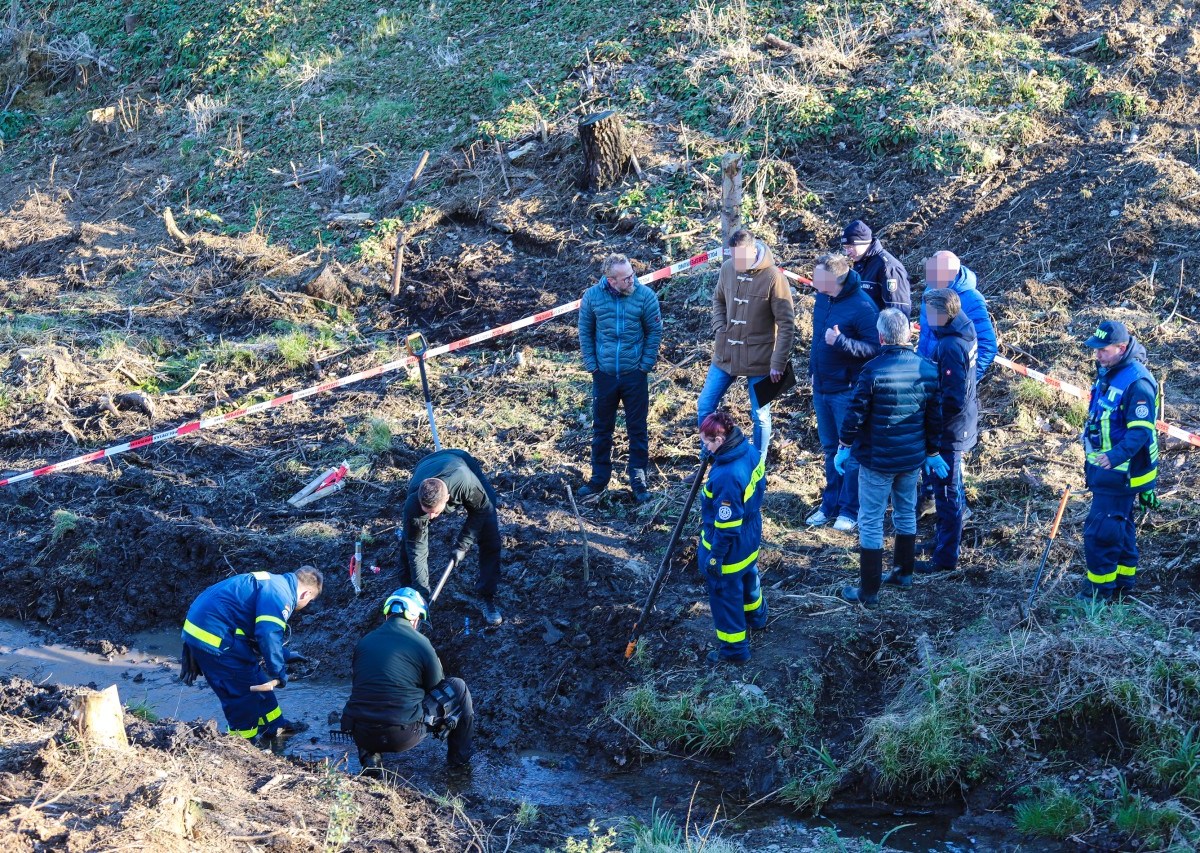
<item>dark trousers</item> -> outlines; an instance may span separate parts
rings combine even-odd
[[[343,723],[351,732],[360,754],[360,764],[369,754],[386,752],[401,753],[407,751],[418,745],[428,733],[425,721],[420,720],[404,725],[391,725],[367,722],[350,719]],[[459,717],[456,727],[450,731],[447,740],[448,747],[447,760],[450,765],[468,764],[473,753],[474,716],[471,695],[465,682],[458,678],[447,678],[446,682],[452,691],[459,710]],[[430,701],[427,693],[426,704]]]
[[[715,630],[719,643],[719,654],[723,660],[745,661],[751,658],[747,629],[760,630],[766,626],[768,611],[762,592],[756,562],[749,567],[738,572],[715,577],[705,572],[710,604]]]
[[[1132,590],[1136,583],[1136,574],[1139,555],[1136,539],[1136,525],[1134,519],[1134,494],[1114,494],[1094,491],[1084,530],[1084,543],[1088,588],[1094,594],[1100,597],[1108,597],[1116,590]]]
[[[824,456],[825,487],[822,492],[821,510],[829,518],[843,516],[857,521],[859,508],[859,464],[852,454],[846,461],[844,475],[837,472],[834,462],[839,445],[839,434],[852,398],[852,390],[830,393],[813,391],[813,404],[817,422],[818,434]]]
[[[648,374],[641,371],[631,371],[618,376],[598,371],[593,374],[592,412],[593,416],[593,431],[591,449],[591,481],[595,483],[607,483],[612,473],[611,455],[618,407],[624,405],[629,446],[628,471],[631,481],[637,476],[634,472],[644,472],[649,463],[648,412]]]
[[[950,570],[957,568],[960,550],[965,499],[962,476],[963,451],[942,450],[940,455],[949,468],[947,477],[942,478],[932,474],[926,475],[926,481],[932,486],[936,509],[936,528],[932,561],[937,569]]]
[[[273,735],[282,716],[274,691],[252,692],[250,686],[266,683],[271,680],[262,668],[257,654],[244,641],[236,641],[229,649],[218,655],[193,647],[196,663],[219,700],[231,733],[249,739],[261,734],[268,736]]]

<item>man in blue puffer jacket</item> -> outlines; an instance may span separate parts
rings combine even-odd
[[[629,444],[628,475],[635,500],[640,504],[648,501],[647,467],[649,462],[648,417],[648,375],[657,361],[662,335],[662,321],[657,295],[648,287],[639,283],[626,256],[615,253],[604,260],[602,279],[583,294],[578,317],[578,333],[583,364],[593,377],[593,433],[591,449],[591,478],[577,492],[582,498],[606,490],[612,471],[611,453],[618,406],[624,404]]]
[[[938,451],[942,428],[937,366],[916,354],[910,346],[911,325],[907,316],[895,309],[886,309],[878,316],[877,327],[882,348],[880,355],[867,363],[860,374],[842,430],[835,466],[842,471],[851,452],[859,463],[859,497],[860,585],[842,589],[843,598],[876,608],[882,576],[884,514],[890,496],[893,508],[893,521],[896,532],[894,563],[904,574],[911,574],[915,562],[916,506],[918,473],[923,466],[944,478],[949,472]]]
[[[273,574],[262,571],[238,575],[216,583],[199,595],[189,608],[182,631],[184,646],[183,679],[189,685],[199,669],[219,699],[231,733],[247,739],[302,732],[307,726],[284,719],[273,690],[287,685],[286,664],[305,659],[283,645],[288,618],[318,597],[324,585],[321,571],[307,565],[293,573]]]
[[[706,453],[712,454],[712,468],[703,490],[701,506],[702,528],[697,554],[698,567],[706,580],[714,624],[719,644],[707,657],[709,663],[743,663],[751,657],[746,629],[762,630],[767,624],[767,607],[763,597],[757,568],[762,532],[761,508],[766,486],[764,464],[761,455],[748,441],[727,412],[718,411],[707,415],[699,430]]]

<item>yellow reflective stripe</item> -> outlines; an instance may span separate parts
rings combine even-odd
[[[745,489],[743,501],[748,501],[753,494],[759,481],[765,476],[765,466],[764,462],[760,460],[760,462],[753,471],[749,483]]]
[[[1118,575],[1131,577],[1136,575],[1137,567],[1118,564],[1116,568],[1116,572]]]
[[[743,560],[733,564],[726,564],[722,566],[722,574],[730,574],[738,572],[744,569],[756,560],[761,550],[757,549]]]
[[[269,615],[261,615],[256,618],[256,624],[259,622],[269,622],[277,624],[286,630],[286,622],[278,617]]]
[[[705,549],[711,550],[711,544],[707,540],[704,533],[702,531],[700,538],[701,544]]]
[[[1157,475],[1157,469],[1155,468],[1145,474],[1130,478],[1130,486],[1135,488],[1146,484],[1156,479]]]
[[[736,520],[725,522],[718,521],[714,523],[714,526],[719,529],[726,529],[740,526],[744,519],[736,519]]]
[[[713,494],[708,485],[706,484],[702,491],[705,497],[712,498]]]
[[[215,648],[220,649],[222,642],[222,638],[197,626],[186,619],[183,627],[183,631],[193,637]]]
[[[734,643],[744,641],[746,638],[746,631],[731,633],[724,632],[718,629],[716,630],[716,634],[719,640],[730,643]]]
[[[257,571],[251,573],[254,578],[261,581],[265,581],[270,579],[272,575],[268,572],[262,571]]]
[[[1140,420],[1136,420],[1127,422],[1127,428],[1142,427],[1152,430],[1156,429],[1155,424],[1148,421]]]
[[[763,599],[761,591],[757,599],[757,600],[750,604],[744,604],[744,612],[750,612],[758,609],[762,605]]]
[[[280,706],[277,706],[267,713],[264,717],[260,718],[260,725],[268,724],[281,717],[282,713]]]
[[[1089,570],[1087,573],[1088,580],[1096,584],[1102,584],[1114,582],[1116,580],[1118,572],[1114,569],[1112,572],[1102,575],[1093,573]]]
[[[230,734],[236,735],[243,738],[248,739],[255,737],[258,733],[259,729],[258,725],[248,729],[239,730],[231,728],[228,730]]]
[[[240,628],[236,628],[238,629],[235,629],[235,635],[241,636],[245,636],[245,632]]]

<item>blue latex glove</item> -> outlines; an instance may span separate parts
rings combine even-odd
[[[837,473],[844,474],[845,464],[850,455],[850,448],[846,447],[839,447],[834,459],[834,466]]]
[[[943,458],[940,455],[928,456],[924,464],[926,473],[930,473],[939,478],[943,479],[947,477],[949,473],[949,467]]]

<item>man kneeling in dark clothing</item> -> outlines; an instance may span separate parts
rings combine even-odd
[[[388,597],[383,606],[385,623],[358,641],[353,657],[352,692],[342,714],[342,728],[351,734],[359,750],[360,762],[366,774],[377,775],[381,772],[381,752],[405,752],[420,743],[428,733],[448,738],[448,764],[453,767],[470,765],[474,720],[472,702],[466,683],[460,678],[444,679],[441,663],[429,640],[417,631],[420,622],[427,614],[426,603],[418,591],[403,587]]]

